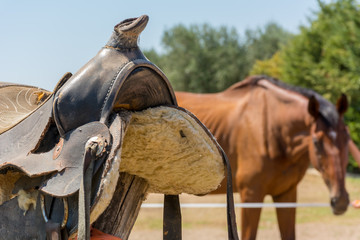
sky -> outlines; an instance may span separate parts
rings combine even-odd
[[[52,91],[58,81],[66,71],[74,73],[87,62],[106,44],[116,24],[127,18],[137,17],[145,14],[150,17],[149,23],[141,35],[139,45],[142,50],[154,48],[161,52],[161,38],[164,31],[178,24],[190,25],[207,23],[215,27],[223,26],[234,27],[241,36],[246,29],[256,29],[271,21],[275,22],[290,32],[297,33],[300,25],[307,25],[309,17],[313,16],[313,11],[318,10],[317,0],[247,0],[227,1],[197,0],[165,1],[147,0],[126,1],[104,0],[100,1],[66,0],[59,1],[47,0],[0,0],[0,81],[17,83],[36,86]]]

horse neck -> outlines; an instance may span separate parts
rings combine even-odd
[[[271,128],[275,130],[279,136],[277,136],[282,142],[276,146],[283,157],[289,160],[288,161],[293,163],[301,161],[304,165],[308,165],[310,161],[309,154],[309,145],[311,140],[311,136],[310,132],[312,123],[312,118],[308,112],[307,108],[309,99],[299,93],[284,89],[274,85],[267,81],[260,81],[259,85],[265,87],[268,97],[273,100],[267,103],[268,112],[267,117],[272,124]]]
[[[287,145],[289,146],[286,152],[286,156],[293,161],[303,161],[308,164],[310,163],[309,150],[309,146],[312,140],[311,131],[310,115],[306,112],[306,116],[301,116],[297,113],[294,114],[292,121],[288,122],[293,126],[287,131]]]

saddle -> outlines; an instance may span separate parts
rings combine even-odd
[[[149,183],[149,192],[165,193],[164,212],[164,239],[181,239],[181,220],[178,194],[185,192],[193,194],[203,195],[217,188],[224,176],[227,166],[228,188],[228,219],[229,239],[238,239],[237,235],[232,195],[231,172],[226,156],[213,137],[200,121],[188,111],[177,106],[175,96],[171,86],[165,75],[144,56],[137,45],[138,37],[148,22],[148,16],[124,20],[114,27],[114,31],[108,43],[86,64],[76,74],[66,73],[51,92],[36,87],[0,82],[0,239],[66,239],[77,234],[78,239],[89,239],[90,225],[102,220],[102,215],[118,203],[114,201],[120,172],[125,172],[141,177]]]

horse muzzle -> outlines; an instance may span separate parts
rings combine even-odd
[[[349,198],[347,193],[345,193],[338,197],[332,197],[330,201],[330,202],[332,209],[334,215],[340,215],[346,212],[347,209],[349,204]]]

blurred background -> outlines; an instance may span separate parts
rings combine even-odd
[[[139,16],[145,14],[149,15],[150,20],[140,39],[139,45],[147,57],[164,71],[175,89],[196,92],[214,92],[221,91],[250,75],[257,74],[265,74],[292,84],[313,89],[334,103],[341,93],[345,93],[350,101],[350,108],[345,116],[345,120],[350,129],[352,139],[360,145],[360,10],[359,2],[354,0],[305,0],[297,1],[279,0],[271,1],[263,0],[241,1],[145,1],[141,0],[135,1],[34,1],[0,1],[0,67],[1,81],[25,84],[52,90],[62,75],[67,72],[74,73],[97,53],[106,43],[112,32],[114,25],[127,18]],[[333,216],[330,209],[324,208],[298,209],[297,222],[300,230],[300,239],[360,239],[355,227],[360,223],[357,210],[351,209],[345,216],[337,217]],[[328,192],[318,175],[307,175],[300,186],[299,201],[328,202]],[[219,227],[220,223],[211,221],[217,218],[224,222],[226,217],[211,210],[204,214],[189,209],[188,224],[183,228],[193,230],[206,225],[205,231]],[[161,234],[161,224],[153,218],[162,211],[143,209],[134,230],[148,229],[148,232],[140,232],[140,237],[133,236],[133,239],[147,239],[143,236],[154,237],[153,228]],[[265,209],[260,225],[260,239],[278,239],[275,213]],[[356,175],[351,175],[346,183],[351,199],[360,198],[360,182]],[[348,168],[349,174],[359,174],[358,164],[351,158]],[[149,201],[160,201],[158,196],[150,196]],[[212,197],[211,201],[223,201],[222,197]],[[200,239],[193,235],[186,239]],[[345,232],[347,237],[341,238]]]

